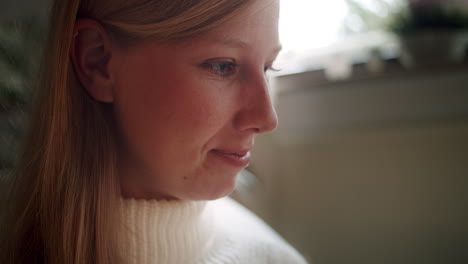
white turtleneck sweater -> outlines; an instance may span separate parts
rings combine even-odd
[[[258,217],[230,198],[223,198],[215,201],[164,201],[136,199],[122,199],[122,218],[124,225],[120,231],[122,235],[122,252],[126,263],[151,264],[246,264],[302,264],[307,263],[301,255]]]

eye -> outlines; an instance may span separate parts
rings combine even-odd
[[[233,61],[208,61],[204,63],[203,62],[202,67],[215,74],[225,78],[229,77],[233,75],[237,72],[237,67],[240,66]]]
[[[277,69],[271,66],[268,66],[264,67],[264,72],[267,73],[268,71],[279,72],[280,70],[281,69]]]

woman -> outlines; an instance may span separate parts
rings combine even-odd
[[[277,29],[279,0],[152,0],[56,0],[53,8],[51,25],[30,132],[16,174],[13,192],[14,210],[9,214],[7,242],[2,247],[9,263],[304,263],[303,258],[266,225],[241,206],[226,198],[207,202],[226,196],[233,190],[236,175],[248,162],[255,135],[273,130],[278,122],[270,101],[265,74],[270,69],[279,49]]]

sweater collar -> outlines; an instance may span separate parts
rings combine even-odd
[[[135,199],[132,198],[128,199],[121,199],[122,218],[124,226],[121,231],[122,237],[122,252],[127,263],[137,263],[141,264],[158,263],[191,263],[203,256],[210,247],[213,239],[213,213],[206,201],[177,201],[153,200]]]

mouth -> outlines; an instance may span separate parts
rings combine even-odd
[[[221,158],[226,163],[235,167],[241,168],[245,168],[250,162],[250,151],[249,149],[239,150],[232,150],[218,149],[214,149],[209,152],[211,152],[217,157]]]
[[[249,154],[249,150],[243,150],[233,151],[217,149],[213,149],[213,151],[221,153],[221,154],[230,155],[241,157],[243,157]]]

